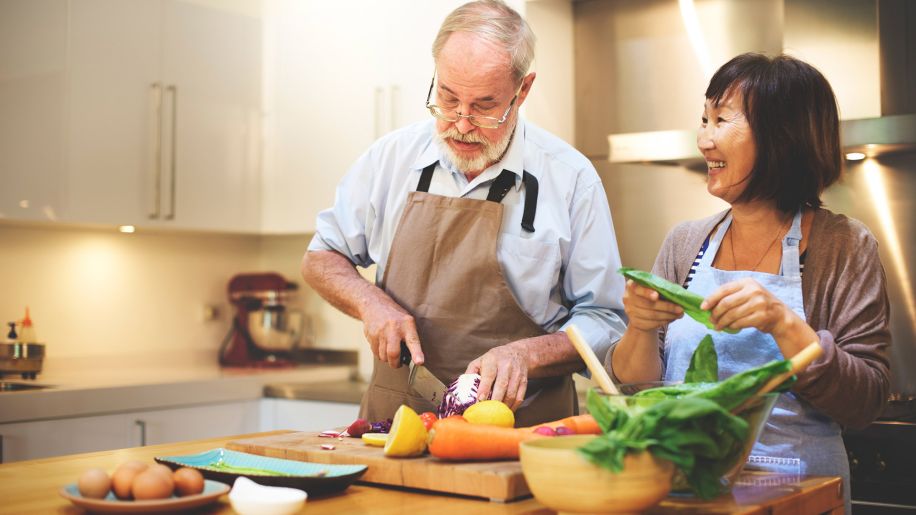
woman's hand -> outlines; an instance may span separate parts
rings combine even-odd
[[[754,280],[749,278],[745,278],[722,285],[705,299],[700,307],[711,311],[711,320],[717,330],[730,329],[739,330],[745,328],[752,327],[769,334],[780,334],[785,332],[785,326],[791,322],[791,318],[798,316],[779,299]]]
[[[628,329],[634,329],[644,332],[652,332],[683,316],[683,309],[679,306],[660,297],[657,291],[637,284],[631,280],[627,280],[623,300],[625,311],[629,319]]]
[[[705,299],[700,307],[711,311],[711,319],[717,330],[728,329],[738,330],[751,327],[772,335],[788,360],[808,344],[819,339],[816,332],[796,313],[756,281],[748,277],[722,285]]]

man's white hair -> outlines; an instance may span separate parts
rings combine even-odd
[[[535,36],[527,22],[513,9],[500,0],[477,0],[458,7],[445,18],[433,43],[432,51],[433,59],[437,60],[448,38],[455,32],[466,32],[475,34],[487,41],[497,44],[506,50],[509,55],[514,81],[519,84],[527,73],[534,58]]]

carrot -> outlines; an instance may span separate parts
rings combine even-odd
[[[564,418],[554,421],[536,425],[524,429],[533,430],[545,426],[555,429],[560,426],[564,426],[573,431],[574,434],[602,434],[601,429],[591,414],[582,414]]]
[[[470,423],[460,417],[450,417],[436,421],[429,432],[428,449],[433,456],[447,460],[487,460],[518,459],[520,442],[545,437],[535,433],[529,428],[520,429]]]

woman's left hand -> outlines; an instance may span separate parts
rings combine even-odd
[[[711,311],[711,322],[716,325],[716,330],[731,329],[739,330],[745,328],[752,327],[769,334],[778,333],[781,325],[787,322],[787,318],[795,314],[784,303],[753,279],[745,278],[722,285],[705,299],[700,307]]]

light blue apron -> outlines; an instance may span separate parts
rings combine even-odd
[[[849,468],[840,426],[790,391],[780,396],[750,457],[746,468],[798,475],[838,475],[843,477],[847,508],[849,513]],[[712,331],[689,317],[685,316],[669,325],[665,341],[666,381],[682,381],[694,350],[706,334],[712,334],[718,357],[719,380],[755,366],[785,358],[772,336],[753,328],[746,328],[735,334]],[[748,277],[754,279],[805,320],[799,259],[799,244],[801,240],[801,213],[799,211],[782,243],[782,261],[779,275],[749,271],[726,271],[713,268],[712,264],[733,217],[729,213],[711,240],[697,267],[688,289],[705,298],[723,284]]]

